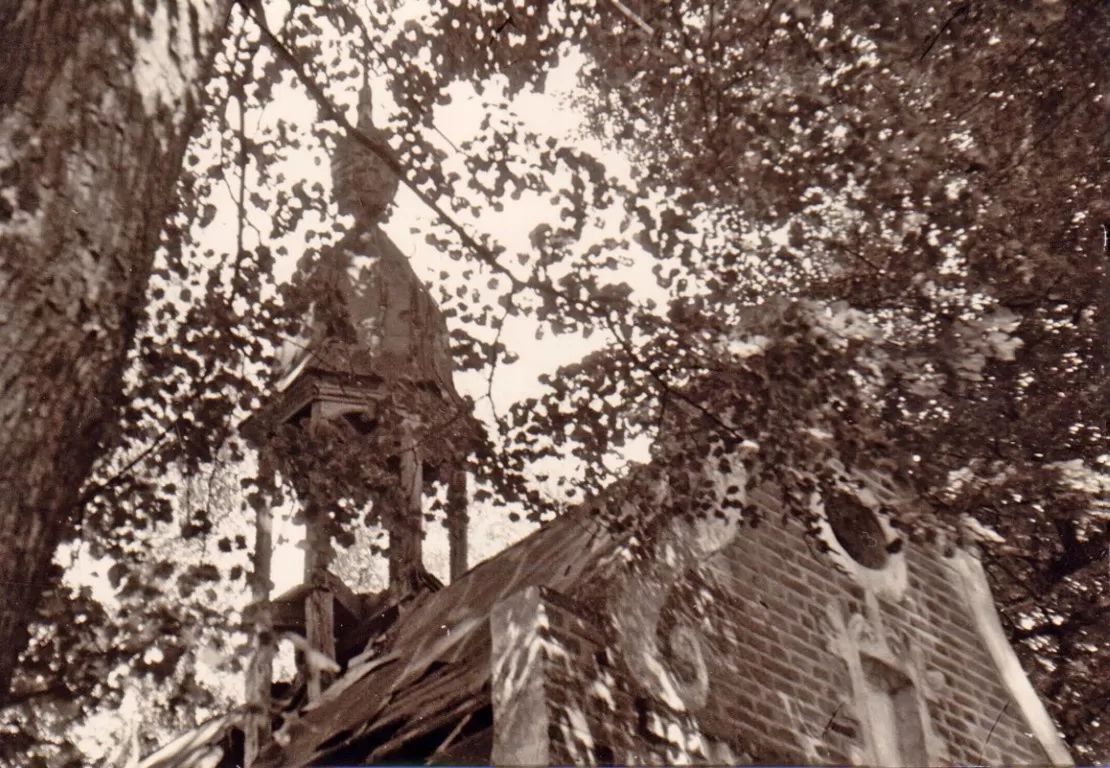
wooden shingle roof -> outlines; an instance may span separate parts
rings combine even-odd
[[[579,509],[554,521],[512,547],[476,567],[446,589],[426,596],[394,624],[388,635],[351,662],[347,672],[326,691],[319,702],[292,715],[256,764],[260,768],[288,768],[313,764],[337,753],[365,763],[388,754],[394,747],[487,705],[490,670],[489,614],[499,601],[528,586],[544,586],[568,592],[606,555],[615,549],[617,539]]]

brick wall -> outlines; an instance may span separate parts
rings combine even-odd
[[[896,636],[912,674],[933,738],[930,760],[933,764],[1046,764],[1046,758],[1005,687],[965,608],[955,574],[942,557],[908,546],[904,554],[908,582],[901,602],[878,596],[869,601],[864,589],[811,547],[799,526],[767,524],[744,534],[697,573],[674,599],[679,605],[696,592],[713,600],[703,619],[713,690],[700,719],[711,729],[733,729],[758,761],[813,762],[814,756],[833,763],[867,761],[864,727],[845,654],[836,650],[838,630],[829,612],[838,611],[846,624],[856,615],[862,624],[876,607],[882,632]]]
[[[633,684],[613,660],[602,628],[607,623],[599,616],[554,590],[531,587],[504,601],[493,614],[491,627],[494,637],[513,638],[513,643],[493,642],[494,668],[519,669],[523,666],[513,659],[531,659],[525,674],[516,673],[511,700],[503,695],[504,681],[495,673],[493,684],[494,720],[493,764],[521,764],[520,756],[527,755],[531,763],[557,765],[651,765],[691,763],[737,764],[750,762],[746,755],[736,755],[724,744],[704,736],[693,714],[673,711]],[[541,745],[522,744],[520,740],[533,738],[520,727],[525,720],[533,734],[541,725],[547,737]],[[541,699],[534,695],[536,689],[543,690]]]
[[[659,626],[660,648],[670,628],[681,626],[700,637],[700,655],[693,663],[672,652],[663,664],[702,663],[709,682],[706,702],[695,711],[681,711],[630,674],[616,647],[597,582],[570,591],[568,596],[541,587],[527,590],[536,608],[517,613],[533,617],[534,633],[514,630],[519,654],[542,660],[530,670],[542,694],[548,764],[658,764],[665,763],[856,764],[876,762],[874,706],[861,693],[876,668],[913,694],[912,717],[921,719],[919,750],[931,765],[989,764],[1034,765],[1049,762],[1003,683],[963,601],[956,572],[942,555],[907,546],[890,569],[902,573],[899,594],[887,596],[837,567],[835,556],[819,553],[798,523],[780,524],[776,512],[764,526],[744,529],[729,546],[688,573],[669,595]]]

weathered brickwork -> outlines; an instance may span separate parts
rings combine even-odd
[[[863,756],[861,725],[846,661],[832,649],[829,609],[841,611],[843,616],[865,616],[868,602],[864,590],[825,556],[817,554],[797,526],[767,525],[744,533],[691,580],[690,589],[709,593],[715,600],[706,637],[713,690],[701,720],[731,723],[758,761],[763,756],[795,762],[855,762]],[[1047,759],[1027,728],[973,626],[945,559],[908,546],[905,553],[908,583],[902,602],[875,597],[884,631],[900,633],[920,655],[921,695],[940,749],[929,757],[936,764],[1044,765]]]
[[[727,744],[706,736],[692,714],[673,711],[633,685],[624,672],[613,663],[604,633],[600,629],[605,620],[553,590],[540,589],[525,597],[525,601],[535,601],[539,628],[531,641],[533,648],[518,648],[519,655],[540,659],[530,671],[543,687],[545,702],[544,710],[531,712],[533,720],[546,722],[548,736],[544,763],[556,765],[651,765],[678,764],[691,761],[724,764],[751,762],[730,750]]]
[[[883,498],[890,490],[845,471],[832,491],[811,500],[815,532],[785,522],[772,494],[749,492],[744,517],[725,504],[715,516],[684,516],[664,508],[647,549],[630,548],[630,538],[599,525],[588,507],[558,520],[414,605],[317,701],[292,713],[256,765],[260,768],[373,763],[377,761],[513,765],[846,764],[876,766],[974,765],[1073,766],[1067,749],[1006,639],[981,565],[968,549],[928,550],[907,545],[879,513],[883,508],[908,507],[913,500]],[[237,722],[231,717],[211,721],[143,762],[151,768],[208,754]],[[764,525],[750,528],[752,504],[763,509]],[[743,477],[727,477],[714,486],[743,485]],[[666,485],[657,484],[657,504],[667,503]]]
[[[882,760],[881,713],[888,704],[901,747],[900,760],[938,765],[1041,765],[1050,763],[1003,682],[966,606],[955,570],[944,556],[907,545],[888,568],[902,573],[900,588],[886,592],[838,567],[835,554],[823,554],[799,524],[769,524],[744,530],[727,547],[690,571],[668,596],[658,630],[659,645],[675,675],[708,680],[704,706],[678,707],[633,675],[612,639],[612,617],[604,615],[596,584],[571,588],[567,596],[546,588],[533,589],[539,628],[532,639],[545,662],[533,669],[544,695],[548,764],[675,764],[683,762],[781,764],[869,764]],[[667,633],[701,650],[667,647]],[[764,495],[768,514],[778,516]]]

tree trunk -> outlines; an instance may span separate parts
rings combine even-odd
[[[26,641],[26,630],[50,571],[55,549],[72,522],[78,493],[92,468],[104,426],[112,421],[121,395],[126,352],[143,309],[145,287],[188,137],[196,122],[213,56],[226,29],[231,0],[149,0],[143,3],[66,0],[8,0],[0,5],[0,696],[8,697],[13,667]]]

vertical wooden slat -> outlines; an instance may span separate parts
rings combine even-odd
[[[270,717],[272,672],[274,651],[273,619],[269,599],[271,587],[272,555],[272,512],[267,499],[260,499],[256,511],[256,534],[252,588],[252,595],[256,610],[253,629],[253,653],[246,680],[246,698],[251,710],[246,722],[244,765],[249,768],[261,750],[269,742],[271,735]]]
[[[304,583],[313,586],[305,600],[305,613],[306,639],[311,650],[331,661],[335,661],[334,610],[334,598],[328,583],[327,570],[331,566],[332,554],[331,539],[326,508],[314,484],[310,480],[305,519],[306,529],[304,575]],[[321,668],[317,660],[304,659],[307,676],[307,693],[309,701],[316,701],[332,680],[331,673]],[[313,404],[310,429],[314,429],[325,416],[323,410],[324,404],[319,401]]]
[[[331,558],[331,544],[327,524],[326,514],[317,506],[311,503],[306,511],[306,548],[304,582],[313,587],[305,600],[306,639],[310,648],[331,660],[335,660],[334,614],[334,597],[328,585],[327,572]],[[309,701],[315,701],[331,681],[331,676],[310,660],[306,660]]]
[[[448,481],[446,523],[448,534],[450,579],[453,583],[468,570],[468,505],[466,472],[462,468],[456,467],[451,469]]]
[[[330,660],[335,661],[334,614],[334,600],[332,592],[320,586],[312,590],[306,599],[306,631],[308,644],[313,650],[322,654]],[[333,675],[330,671],[323,669],[315,661],[307,660],[307,693],[309,701],[316,701],[333,680]]]
[[[416,439],[416,429],[419,423],[415,417],[406,417],[402,425],[400,486],[395,496],[397,507],[391,517],[394,521],[390,530],[390,591],[395,598],[400,598],[414,588],[419,574],[423,568],[422,546],[423,530],[423,507],[422,502],[423,480],[423,465],[420,448]]]

